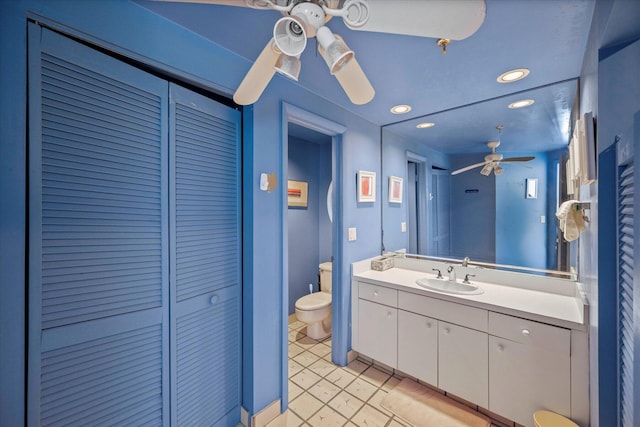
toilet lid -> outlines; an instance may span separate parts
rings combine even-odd
[[[306,295],[298,299],[295,304],[296,309],[301,310],[314,310],[328,306],[331,302],[331,294],[324,292],[316,292],[311,294]]]

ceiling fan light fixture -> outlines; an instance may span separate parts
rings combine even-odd
[[[327,64],[332,75],[334,75],[344,67],[354,56],[354,52],[350,50],[344,41],[333,34],[329,28],[322,26],[317,31],[316,36],[319,44],[317,48]]]
[[[280,51],[286,55],[293,56],[299,56],[305,49],[307,41],[307,34],[305,28],[305,24],[303,20],[295,16],[287,16],[278,20],[275,25],[273,32],[275,44]]]
[[[431,122],[424,122],[416,125],[416,128],[421,129],[429,128],[435,126],[435,123]]]
[[[493,164],[491,163],[486,163],[480,172],[481,174],[488,177],[493,169]]]
[[[509,109],[515,109],[527,107],[534,104],[535,102],[534,100],[530,99],[525,99],[527,100],[522,100],[511,103],[508,106]]]
[[[407,105],[396,105],[390,109],[391,113],[396,114],[405,114],[411,111],[411,106]]]
[[[523,68],[518,68],[520,69],[515,69],[507,71],[503,73],[497,78],[497,82],[502,83],[509,83],[517,81],[522,79],[528,76],[530,72],[530,70]]]
[[[275,71],[284,76],[294,81],[298,81],[299,74],[301,69],[301,62],[298,56],[292,56],[281,54],[278,58],[274,67]]]
[[[504,169],[500,166],[499,165],[494,168],[494,173],[497,177],[498,176],[504,173]]]

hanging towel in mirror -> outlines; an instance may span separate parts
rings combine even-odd
[[[560,228],[564,235],[564,238],[568,241],[572,241],[578,238],[580,232],[584,230],[584,220],[582,214],[582,210],[578,209],[580,202],[576,200],[569,200],[562,203],[556,212],[556,216],[559,221]]]

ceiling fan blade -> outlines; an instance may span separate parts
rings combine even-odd
[[[274,75],[276,62],[281,53],[275,50],[273,45],[274,43],[273,37],[267,44],[250,69],[242,81],[234,94],[233,99],[238,105],[247,105],[255,103],[258,99]]]
[[[451,173],[451,175],[456,175],[460,173],[465,172],[472,169],[482,166],[491,162],[483,162],[479,163],[467,166],[456,170]]]
[[[155,0],[153,1],[171,2],[194,3],[210,4],[217,5],[224,5],[242,7],[251,7],[243,0]]]
[[[448,38],[454,40],[462,40],[474,34],[480,27],[485,19],[486,11],[486,5],[485,0],[468,0],[462,1],[440,0],[419,1],[415,0],[368,0],[369,12],[368,20],[362,26],[353,26],[348,23],[348,19],[344,19],[345,25],[354,30],[358,30],[437,38]]]
[[[501,163],[508,163],[523,162],[527,162],[532,160],[536,158],[533,156],[525,156],[523,157],[519,157],[505,158],[501,160]]]
[[[371,101],[375,95],[375,91],[355,57],[348,61],[335,75],[339,83],[353,104],[360,105],[365,104]]]

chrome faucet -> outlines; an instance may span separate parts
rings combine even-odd
[[[449,272],[449,281],[454,282],[456,281],[456,274],[453,265],[450,265],[447,269],[448,274]]]

